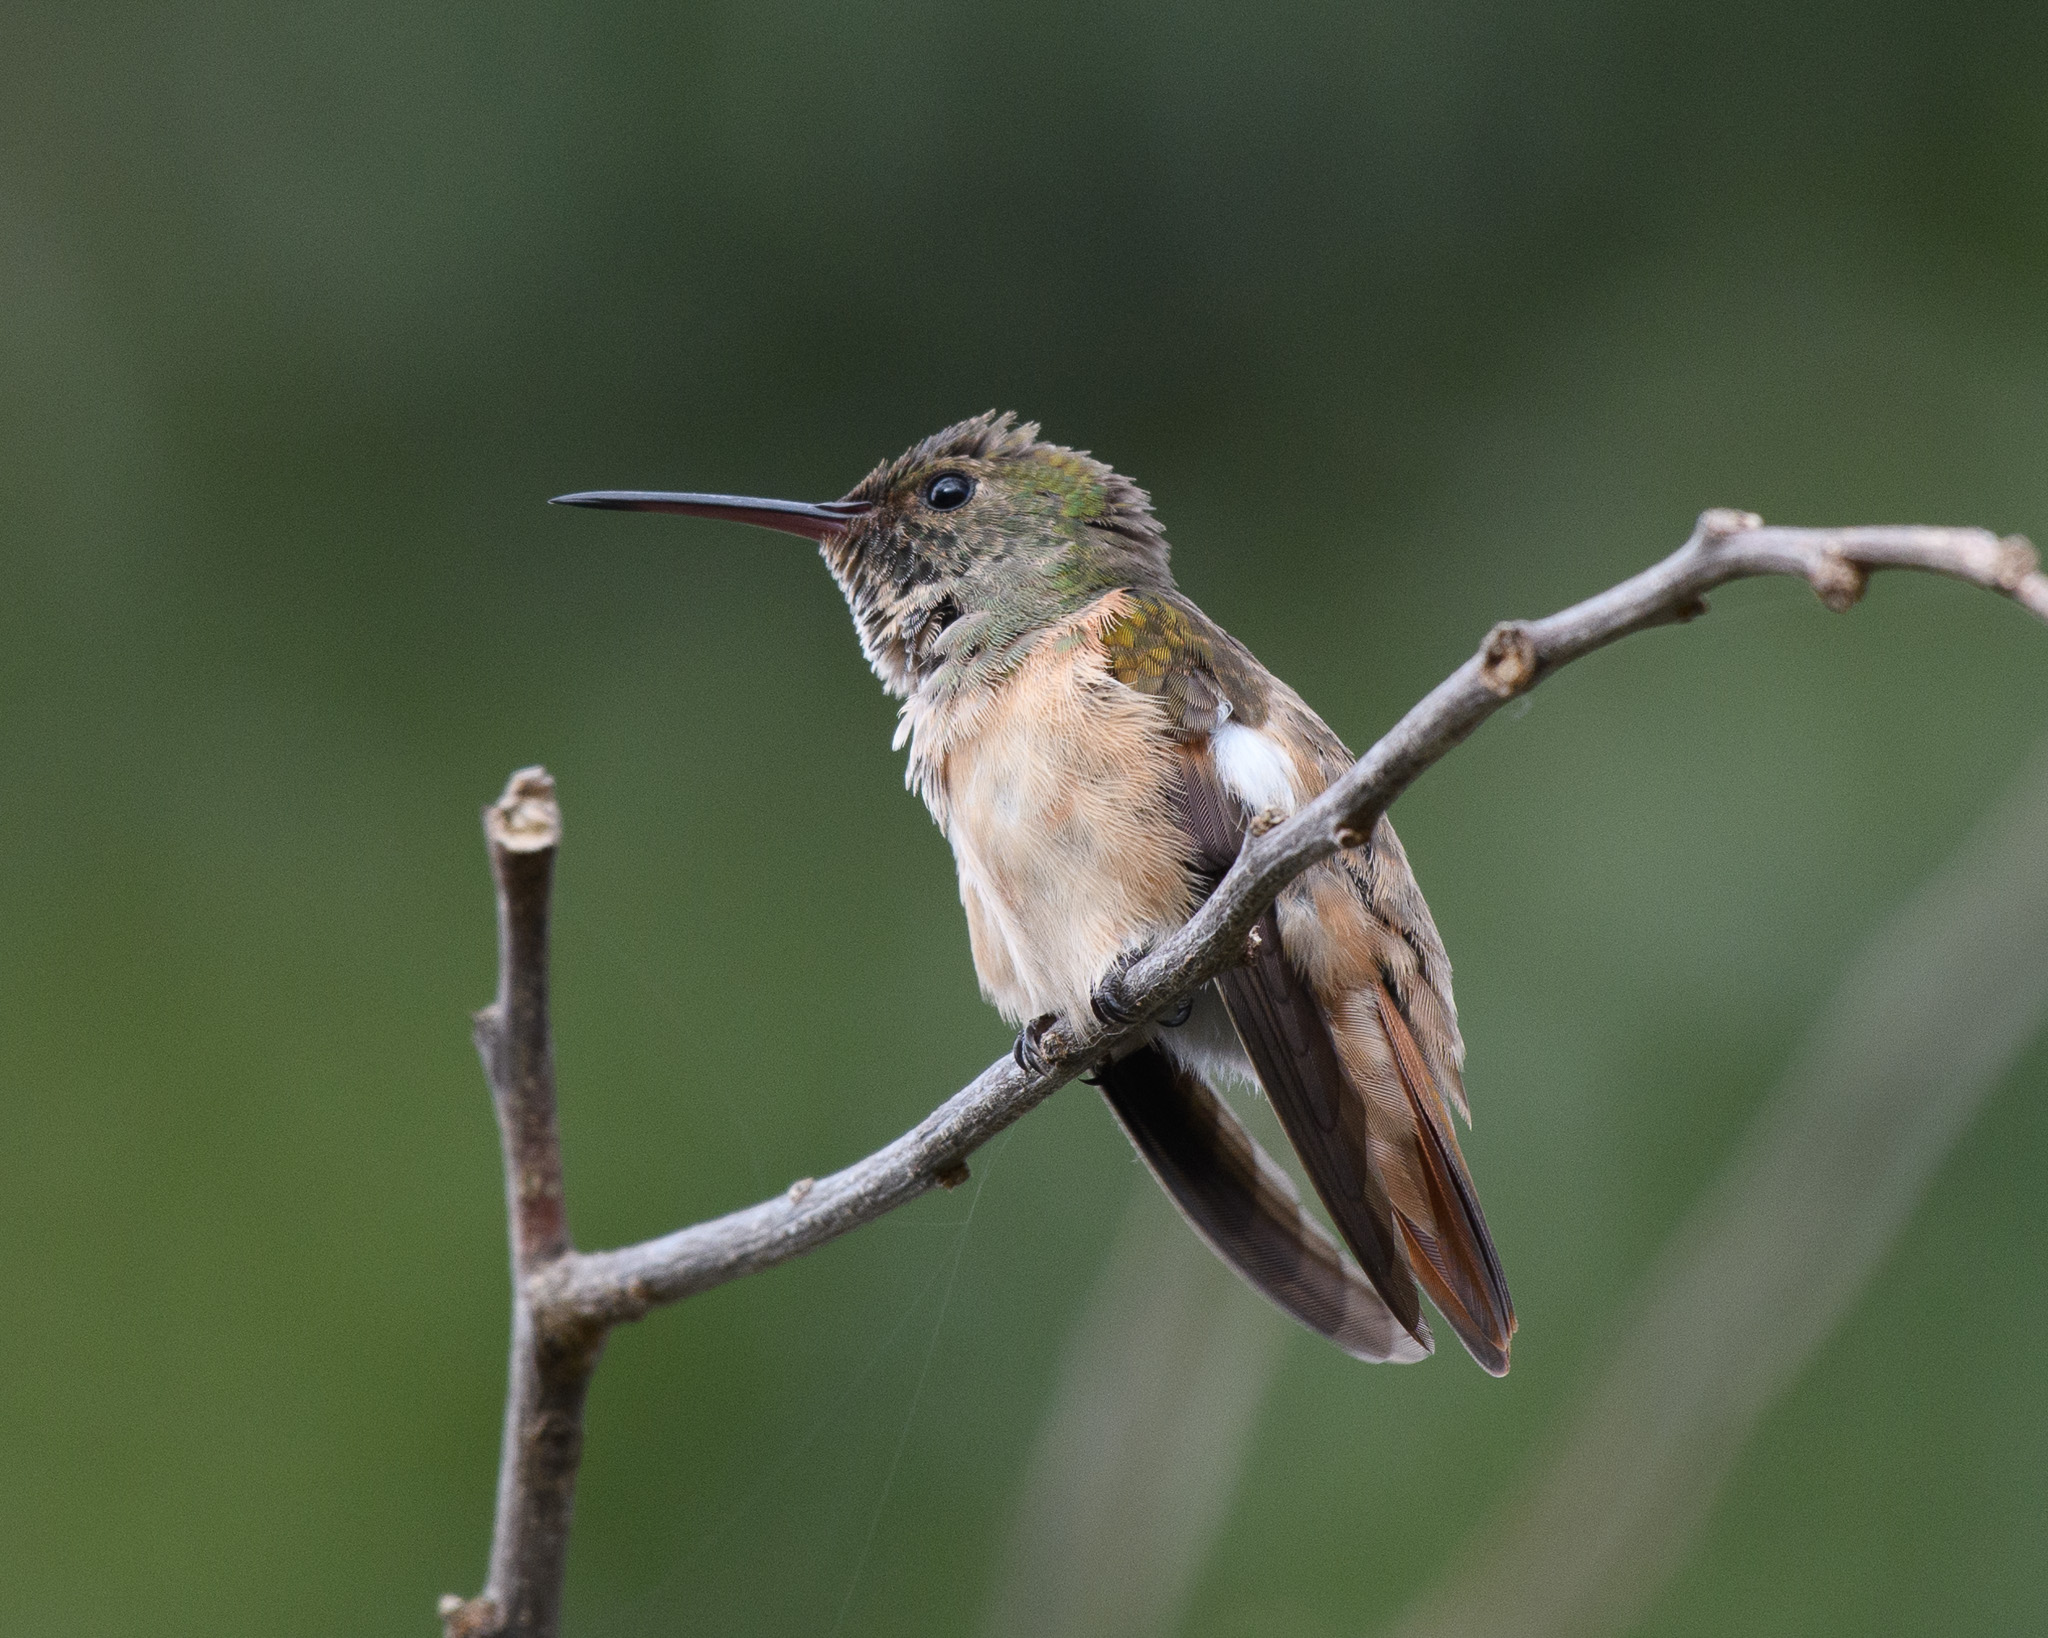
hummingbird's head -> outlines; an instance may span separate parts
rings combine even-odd
[[[875,469],[838,502],[807,504],[714,495],[602,492],[559,497],[569,504],[683,512],[760,524],[812,537],[847,599],[867,658],[890,693],[902,697],[927,684],[943,688],[1001,671],[1033,636],[1114,588],[1163,589],[1171,586],[1167,543],[1143,490],[1088,454],[1040,441],[1037,426],[991,411],[939,432]]]

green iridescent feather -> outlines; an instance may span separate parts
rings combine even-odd
[[[1176,728],[1193,733],[1213,732],[1226,718],[1257,727],[1266,720],[1270,700],[1263,670],[1245,648],[1177,593],[1133,594],[1128,611],[1105,627],[1101,637],[1113,676],[1132,689],[1162,699]]]

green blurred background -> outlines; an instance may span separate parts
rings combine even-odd
[[[912,797],[835,590],[801,543],[720,526],[550,512],[546,495],[593,486],[696,487],[827,498],[927,430],[997,404],[1137,475],[1169,524],[1182,584],[1362,746],[1504,616],[1542,613],[1661,556],[1715,503],[1789,522],[1947,521],[2048,534],[2048,22],[2036,5],[1466,3],[964,7],[899,4],[115,6],[43,0],[0,19],[0,746],[8,791],[1,889],[0,1630],[45,1635],[429,1632],[435,1595],[480,1583],[495,1463],[506,1306],[497,1147],[465,1020],[492,987],[490,899],[475,815],[517,764],[544,760],[564,792],[557,1012],[573,1223],[586,1246],[650,1235],[845,1163],[903,1128],[1008,1044],[976,995],[946,847]],[[1730,589],[1710,620],[1596,657],[1489,727],[1396,811],[1455,959],[1478,1124],[1468,1145],[1523,1316],[1513,1376],[1496,1384],[1453,1350],[1416,1369],[1368,1369],[1293,1337],[1185,1626],[1198,1635],[1370,1633],[1445,1575],[1597,1367],[1638,1279],[1741,1132],[1852,954],[2006,787],[2048,715],[2048,644],[2015,608],[1954,585],[1889,580],[1847,619],[1783,582]],[[567,1610],[576,1633],[957,1633],[980,1622],[1061,1348],[1141,1176],[1093,1094],[1075,1087],[1023,1123],[959,1194],[617,1335],[596,1386]],[[1875,1291],[1770,1417],[1646,1633],[2023,1633],[2048,1627],[2046,1048],[2035,1046],[1951,1157]]]

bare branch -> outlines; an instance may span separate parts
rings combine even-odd
[[[516,771],[499,801],[483,813],[497,892],[499,932],[499,988],[495,1000],[474,1019],[474,1036],[499,1115],[506,1173],[508,1217],[515,1272],[521,1279],[569,1248],[557,1122],[548,992],[549,907],[554,863],[560,837],[560,814],[552,779],[539,767]]]
[[[581,1459],[584,1397],[604,1339],[602,1329],[561,1324],[552,1314],[537,1312],[528,1293],[533,1280],[569,1252],[548,1007],[549,900],[561,822],[551,778],[538,767],[515,772],[499,802],[485,810],[484,822],[497,890],[499,933],[498,997],[474,1018],[475,1039],[491,1090],[502,1137],[514,1297],[508,1387],[492,1553],[486,1589],[475,1599],[446,1596],[439,1606],[447,1638],[495,1638],[502,1633],[551,1638],[557,1628],[576,1476]]]
[[[1254,923],[1290,880],[1340,849],[1358,845],[1401,792],[1503,706],[1569,662],[1634,632],[1703,615],[1706,592],[1736,579],[1785,574],[1804,578],[1831,610],[1851,608],[1874,570],[1898,566],[1946,575],[2005,595],[2048,622],[2048,582],[2029,543],[1976,530],[1910,526],[1824,530],[1768,528],[1750,513],[1707,511],[1690,539],[1669,558],[1618,586],[1542,620],[1496,625],[1476,654],[1420,702],[1318,799],[1282,823],[1256,823],[1234,867],[1187,924],[1124,973],[1114,1003],[1122,1026],[1064,1019],[1038,1040],[1043,1067],[1027,1071],[1009,1057],[992,1065],[905,1135],[823,1180],[803,1179],[776,1198],[635,1246],[578,1254],[567,1238],[546,1004],[546,905],[560,823],[551,781],[541,769],[522,770],[485,817],[500,904],[500,996],[476,1023],[504,1139],[514,1281],[512,1362],[490,1579],[480,1598],[442,1600],[448,1638],[552,1637],[556,1629],[585,1392],[607,1328],[687,1295],[781,1264],[928,1192],[963,1182],[972,1151],[1175,1007],[1184,996],[1241,958]]]
[[[1768,528],[1754,515],[1719,508],[1702,514],[1691,538],[1669,558],[1614,588],[1542,620],[1498,624],[1473,657],[1415,706],[1338,781],[1286,823],[1248,842],[1231,874],[1182,930],[1124,977],[1152,1017],[1225,965],[1217,953],[1233,949],[1288,880],[1343,847],[1356,845],[1403,790],[1505,704],[1573,660],[1641,630],[1695,618],[1706,612],[1705,593],[1736,579],[1785,574],[1807,579],[1827,606],[1843,611],[1857,601],[1869,571],[1889,567],[1915,568],[1957,578],[2012,598],[2048,621],[2048,581],[2029,542],[1980,530],[1903,526],[1824,530]]]
[[[1858,600],[1869,571],[1889,567],[1915,568],[1956,578],[2008,596],[2048,621],[2048,582],[2029,543],[1979,530],[1909,526],[1822,530],[1767,528],[1753,514],[1711,509],[1678,552],[1628,581],[1545,619],[1497,625],[1475,655],[1427,696],[1321,797],[1286,821],[1251,836],[1233,870],[1188,924],[1125,973],[1119,1003],[1136,1021],[1111,1029],[1065,1020],[1041,1042],[1050,1068],[1034,1076],[1007,1059],[995,1063],[908,1133],[856,1164],[802,1189],[641,1244],[608,1252],[566,1255],[535,1282],[535,1301],[584,1323],[610,1324],[639,1317],[646,1309],[779,1264],[915,1199],[979,1146],[1180,1002],[1180,998],[1236,960],[1253,923],[1291,879],[1341,848],[1356,845],[1398,795],[1498,709],[1571,661],[1637,631],[1698,617],[1708,591],[1733,580],[1778,574],[1805,578],[1829,607],[1844,610]]]

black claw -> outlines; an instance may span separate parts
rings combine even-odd
[[[1013,1048],[1013,1059],[1021,1070],[1028,1075],[1040,1075],[1048,1072],[1052,1066],[1041,1045],[1046,1034],[1058,1021],[1058,1014],[1048,1013],[1032,1020],[1018,1033]]]
[[[1133,1022],[1139,1017],[1139,1009],[1131,999],[1126,977],[1130,969],[1148,951],[1136,950],[1120,955],[1091,995],[1091,1009],[1099,1021],[1112,1028],[1120,1028]],[[1195,999],[1189,995],[1170,1013],[1159,1020],[1162,1027],[1175,1028],[1185,1024],[1192,1014]]]
[[[1128,1002],[1128,993],[1120,974],[1114,973],[1104,979],[1091,996],[1091,1010],[1099,1021],[1108,1027],[1121,1027],[1134,1021],[1136,1014]]]
[[[1110,1027],[1121,1027],[1135,1021],[1138,1015],[1135,1005],[1131,1002],[1125,976],[1131,967],[1142,955],[1144,951],[1129,951],[1119,955],[1090,998],[1091,1009],[1099,1021]]]

